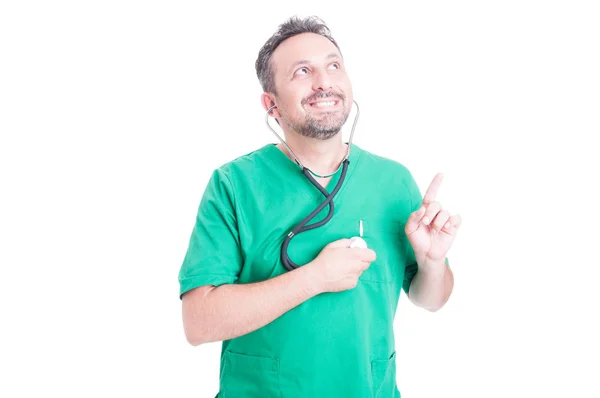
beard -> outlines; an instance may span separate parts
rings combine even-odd
[[[332,112],[325,112],[315,115],[308,112],[302,120],[295,120],[287,116],[283,111],[281,115],[283,120],[288,126],[299,134],[305,137],[321,140],[326,140],[335,136],[341,129],[347,120],[350,114],[350,110],[345,101],[346,97],[341,93],[331,92],[329,93],[318,93],[310,97],[303,100],[302,104],[307,107],[310,107],[309,102],[320,99],[334,97],[340,100],[343,107],[340,111]]]

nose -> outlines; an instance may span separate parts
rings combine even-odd
[[[314,73],[313,87],[312,87],[314,91],[328,91],[332,88],[331,79],[327,72],[323,71],[318,72],[320,73]]]

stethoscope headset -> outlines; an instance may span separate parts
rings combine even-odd
[[[277,137],[293,157],[300,170],[313,185],[325,196],[325,200],[314,210],[294,227],[284,240],[281,247],[281,260],[286,269],[290,271],[301,266],[293,262],[287,254],[287,250],[292,238],[299,234],[322,226],[331,220],[334,212],[334,198],[342,186],[345,179],[349,164],[349,159],[354,132],[360,112],[358,105],[354,100],[357,110],[349,139],[347,152],[344,158],[335,172],[323,176],[316,173],[303,165],[291,149],[270,125],[269,118],[271,111],[277,107],[276,105],[271,106],[266,113],[266,123],[268,127]],[[317,182],[313,176],[320,178],[327,178],[336,174],[342,168],[341,176],[330,194],[322,185]],[[327,206],[329,206],[329,210],[327,215],[323,220],[309,225],[305,225],[310,221]],[[352,237],[350,247],[367,247],[366,242],[360,237]]]

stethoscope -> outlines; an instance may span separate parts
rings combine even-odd
[[[281,260],[284,266],[290,271],[300,267],[290,259],[287,253],[288,247],[292,238],[300,233],[320,227],[324,225],[331,220],[334,212],[334,204],[333,199],[340,189],[345,179],[349,163],[349,159],[355,127],[360,113],[357,101],[353,101],[356,106],[357,112],[353,124],[348,144],[347,154],[336,171],[328,175],[322,176],[305,167],[291,149],[279,135],[271,126],[269,122],[269,117],[272,110],[278,106],[272,105],[266,112],[266,123],[268,127],[282,143],[293,157],[302,172],[308,179],[326,198],[321,204],[297,225],[292,230],[286,237],[281,247]],[[313,175],[319,178],[325,178],[330,177],[338,172],[342,167],[342,173],[333,191],[330,193],[324,188],[314,179]],[[328,215],[322,220],[316,223],[309,225],[305,225],[311,220],[320,213],[323,208],[329,205],[329,210]],[[360,237],[352,237],[350,247],[356,247],[367,248],[366,242]],[[362,236],[362,223],[360,236]]]

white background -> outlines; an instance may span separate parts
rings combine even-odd
[[[600,131],[600,16],[593,1],[421,1],[396,4],[370,1],[354,6],[342,1],[210,3],[145,1],[53,2],[5,1],[0,7],[0,214],[1,396],[123,397],[140,396],[214,397],[217,392],[220,342],[192,348],[184,339],[177,279],[202,192],[213,168],[277,139],[266,129],[254,64],[259,48],[284,20],[293,15],[318,15],[326,21],[341,47],[361,111],[354,142],[363,148],[406,164],[424,191],[437,171],[446,173],[439,198],[444,207],[463,217],[463,226],[449,255],[456,279],[454,294],[443,309],[433,314],[414,307],[402,296],[395,324],[398,343],[398,380],[403,398],[451,397],[599,397],[599,288],[598,144],[592,144]]]

